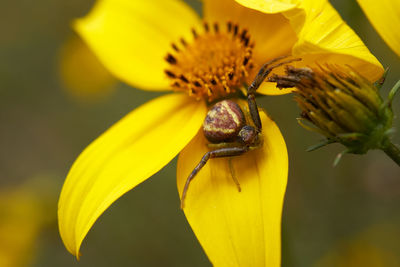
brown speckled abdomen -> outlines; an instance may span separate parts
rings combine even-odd
[[[231,142],[235,141],[238,134],[241,129],[245,123],[245,118],[243,113],[239,105],[234,102],[230,100],[224,100],[215,104],[208,112],[203,124],[203,128],[204,134],[208,141],[212,143]]]

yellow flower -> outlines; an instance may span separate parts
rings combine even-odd
[[[28,266],[34,259],[35,253],[38,247],[38,242],[40,234],[46,227],[55,222],[55,217],[53,212],[56,202],[56,196],[53,194],[55,185],[53,180],[46,177],[40,176],[37,178],[30,179],[17,187],[10,188],[2,186],[0,193],[0,266],[14,267],[21,266]]]
[[[78,257],[82,241],[98,217],[119,197],[161,169],[179,153],[177,176],[178,189],[180,194],[186,179],[208,148],[203,133],[199,130],[206,115],[208,100],[224,98],[252,80],[260,65],[273,58],[287,54],[304,58],[297,66],[315,62],[346,63],[356,68],[372,80],[379,78],[383,72],[381,65],[326,0],[310,1],[217,1],[205,0],[203,4],[204,24],[192,9],[179,0],[161,1],[102,0],[98,2],[88,16],[77,21],[75,25],[77,30],[109,70],[120,79],[134,86],[147,90],[173,90],[180,92],[159,97],[133,111],[87,147],[72,166],[61,193],[58,212],[61,237],[68,250]],[[242,189],[240,194],[232,181],[228,159],[211,159],[192,182],[186,201],[184,212],[192,228],[212,263],[217,266],[280,266],[280,243],[281,215],[288,170],[287,153],[283,138],[275,123],[262,112],[263,146],[231,160]],[[276,89],[273,83],[264,82],[257,92],[267,94],[279,94],[287,92]]]
[[[116,80],[103,65],[99,61],[90,49],[81,39],[76,36],[71,36],[63,45],[60,51],[59,60],[60,77],[67,93],[79,102],[89,103],[101,100],[110,95],[115,89]]]
[[[8,191],[2,190],[0,193],[0,211],[1,215],[0,219],[0,266],[25,266],[31,259],[34,254],[34,246],[40,231],[43,226],[42,211],[37,199],[31,194],[27,194],[26,190],[6,190]]]
[[[337,267],[335,266],[348,267],[359,266],[368,267],[400,266],[400,260],[398,252],[398,237],[400,233],[398,228],[398,224],[394,222],[386,222],[370,226],[353,236],[343,237],[338,241],[319,259],[315,262],[314,267]]]
[[[400,55],[400,33],[397,27],[400,23],[400,1],[396,0],[384,0],[380,1],[368,0],[357,0],[362,9],[365,13],[372,24],[387,44],[399,57]]]

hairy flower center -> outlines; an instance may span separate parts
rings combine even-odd
[[[252,49],[254,45],[246,29],[242,29],[236,24],[229,22],[222,28],[216,23],[210,25],[205,22],[201,33],[197,33],[195,29],[191,29],[195,40],[189,44],[182,38],[179,45],[172,43],[173,53],[168,53],[165,59],[170,65],[165,71],[169,79],[174,90],[186,92],[197,99],[206,99],[210,101],[224,97],[235,92],[246,80],[254,66],[252,59]]]

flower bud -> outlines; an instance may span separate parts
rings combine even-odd
[[[307,129],[323,134],[327,138],[322,144],[315,146],[310,151],[328,144],[338,142],[348,147],[344,153],[364,154],[371,149],[383,149],[390,143],[388,135],[391,131],[393,116],[391,104],[394,95],[398,88],[394,87],[386,102],[380,96],[378,86],[370,82],[351,67],[343,67],[327,65],[316,68],[295,68],[287,65],[286,75],[274,75],[269,80],[277,83],[277,87],[282,88],[296,87],[295,94],[295,99],[302,111],[301,116],[298,120],[300,125]],[[304,121],[311,123],[315,126],[307,125]]]

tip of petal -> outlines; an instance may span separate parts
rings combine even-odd
[[[296,3],[290,3],[277,0],[267,1],[245,0],[234,0],[238,3],[248,8],[252,9],[257,10],[264,13],[271,14],[279,13],[287,11],[294,9],[298,6]]]

